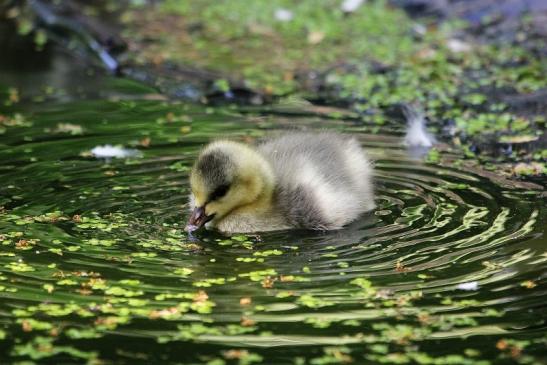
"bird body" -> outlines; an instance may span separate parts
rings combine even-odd
[[[191,205],[194,210],[186,230],[192,231],[206,224],[226,233],[268,231],[295,228],[318,230],[338,229],[354,220],[362,213],[374,208],[371,165],[356,139],[332,132],[310,133],[298,132],[267,140],[254,148],[240,143],[222,140],[211,143],[202,150],[193,168],[190,180],[192,188]]]

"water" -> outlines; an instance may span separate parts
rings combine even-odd
[[[166,363],[219,364],[452,363],[544,363],[546,359],[546,240],[544,233],[547,214],[544,185],[507,180],[494,171],[484,170],[446,147],[438,163],[428,163],[404,149],[404,123],[394,122],[377,129],[350,118],[330,118],[331,112],[308,112],[309,107],[246,108],[208,107],[122,97],[83,100],[60,98],[41,103],[23,102],[1,110],[8,117],[20,112],[19,126],[7,125],[0,139],[0,265],[0,362],[32,361],[44,363]],[[326,233],[288,231],[230,238],[206,231],[191,239],[182,231],[187,217],[188,171],[201,145],[220,135],[248,141],[291,127],[312,129],[329,128],[355,134],[376,162],[377,209],[345,229]],[[96,159],[88,151],[105,143],[138,150],[140,155],[122,159]]]

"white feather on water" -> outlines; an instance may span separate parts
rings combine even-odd
[[[472,281],[474,282],[469,282],[461,283],[457,285],[457,289],[467,291],[474,291],[478,290],[479,286],[477,281]]]
[[[426,122],[424,113],[419,108],[408,106],[404,106],[404,114],[407,119],[407,131],[404,140],[404,144],[409,147],[432,147],[436,140],[426,129]]]
[[[90,152],[93,156],[97,158],[124,158],[137,156],[140,154],[138,150],[132,149],[128,149],[123,147],[117,146],[107,145],[95,146]]]

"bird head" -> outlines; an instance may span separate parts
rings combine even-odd
[[[213,225],[241,207],[250,205],[258,201],[264,193],[272,190],[273,182],[273,174],[268,162],[257,152],[252,148],[240,143],[229,141],[218,141],[210,144],[201,151],[194,165],[190,176],[191,194],[190,201],[192,212],[185,230],[191,232],[200,228],[209,222]]]

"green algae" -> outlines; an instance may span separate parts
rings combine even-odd
[[[390,6],[384,1],[367,2],[350,14],[342,11],[339,3],[330,1],[320,4],[310,0],[288,3],[282,0],[249,3],[240,0],[228,2],[207,1],[191,7],[172,0],[162,3],[157,12],[150,13],[146,6],[137,6],[125,13],[127,34],[137,44],[138,54],[132,52],[131,57],[138,63],[192,64],[230,75],[244,85],[267,94],[343,102],[362,115],[363,120],[381,126],[390,120],[381,110],[401,104],[420,103],[437,131],[455,124],[456,142],[480,143],[483,134],[506,138],[518,138],[542,134],[541,113],[521,108],[509,108],[506,102],[547,88],[546,80],[547,62],[519,45],[485,44],[462,38],[467,26],[464,22],[448,21],[441,24],[418,24],[398,9]],[[166,32],[161,42],[150,42],[155,32],[169,25],[176,27],[177,32]],[[226,94],[234,83],[224,77],[215,82],[215,89]],[[290,13],[290,20],[279,20],[275,14],[281,9]],[[464,47],[453,48],[454,41]]]
[[[403,156],[399,144],[388,144],[399,134],[386,119],[375,135],[362,132],[360,121],[322,119],[316,115],[293,117],[304,126],[335,127],[360,137],[376,161],[378,209],[382,214],[366,216],[353,227],[333,232],[283,232],[225,237],[215,232],[202,231],[192,238],[184,233],[188,171],[200,146],[217,130],[228,130],[236,140],[248,138],[261,117],[282,124],[286,117],[267,110],[208,110],[182,105],[132,101],[130,118],[126,104],[83,102],[63,105],[63,113],[56,111],[58,105],[40,107],[33,116],[33,126],[20,127],[41,136],[45,125],[54,128],[65,112],[77,113],[70,120],[86,129],[86,135],[64,134],[61,140],[29,141],[17,140],[17,126],[6,131],[9,149],[0,151],[0,162],[22,161],[18,170],[1,170],[10,183],[0,188],[0,314],[2,346],[9,350],[1,355],[13,361],[89,362],[96,363],[128,359],[133,363],[172,361],[195,363],[342,363],[352,362],[455,363],[538,362],[545,336],[535,331],[542,306],[541,291],[544,283],[540,275],[545,259],[541,236],[546,218],[542,187],[531,185],[513,185],[448,163],[458,151],[437,148],[437,162],[429,164]],[[99,136],[120,134],[120,140],[138,140],[144,131],[158,144],[145,150],[138,164],[121,160],[104,161],[78,155],[109,140]],[[170,111],[193,118],[192,131],[171,143],[170,135],[189,122],[153,123]],[[18,144],[29,144],[41,161],[19,160]],[[94,123],[98,106],[108,109],[109,126]],[[478,281],[477,291],[456,290],[457,284]],[[140,114],[147,122],[134,129],[129,127]],[[137,354],[146,346],[146,357]],[[128,189],[112,190],[119,185]]]
[[[284,94],[295,89],[294,74],[305,58],[310,67],[324,67],[332,63],[341,55],[355,59],[365,52],[372,59],[381,59],[387,62],[393,61],[411,47],[412,41],[405,33],[405,26],[411,25],[400,11],[385,11],[385,4],[381,2],[366,7],[349,17],[329,3],[319,5],[312,1],[303,1],[290,7],[294,15],[293,21],[285,22],[276,20],[274,13],[279,8],[286,6],[282,0],[265,3],[257,2],[250,5],[244,1],[221,3],[211,2],[189,7],[174,1],[164,2],[158,16],[178,20],[182,32],[187,19],[201,18],[206,29],[182,38],[165,37],[163,45],[155,44],[142,48],[137,60],[145,60],[159,51],[162,56],[171,61],[199,64],[206,67],[242,75],[250,86],[278,94]],[[140,22],[142,10],[137,9],[131,16],[132,22],[127,24],[129,30],[138,31],[136,38],[146,37],[150,25],[158,20],[148,18],[148,24]],[[226,79],[219,79],[216,83],[218,90],[225,91],[230,87]],[[397,42],[390,48],[376,45]],[[184,47],[190,47],[193,52],[182,52]],[[241,41],[243,36],[248,37],[246,42]],[[210,56],[206,58],[202,56],[205,52]],[[278,52],[271,52],[272,47]]]

